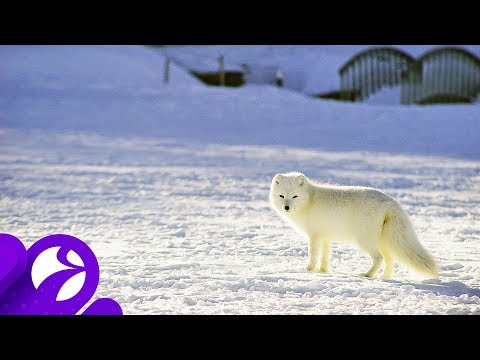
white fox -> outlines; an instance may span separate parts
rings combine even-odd
[[[366,187],[325,184],[310,180],[298,171],[284,174],[276,174],[272,181],[269,197],[270,203],[279,214],[307,236],[309,240],[308,252],[309,260],[306,270],[320,272],[327,272],[329,264],[331,241],[350,240],[372,258],[371,268],[361,276],[374,277],[385,260],[385,266],[382,279],[391,278],[395,259],[417,272],[432,278],[438,278],[438,268],[431,256],[418,240],[408,216],[397,201],[377,189]]]

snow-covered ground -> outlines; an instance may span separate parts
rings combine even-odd
[[[117,300],[128,314],[480,314],[480,151],[479,146],[480,114],[478,105],[412,106],[340,103],[315,99],[284,89],[255,85],[235,89],[207,88],[175,66],[168,86],[162,83],[163,60],[156,51],[142,47],[4,47],[0,47],[0,221],[0,232],[12,233],[30,245],[39,238],[52,233],[67,233],[85,240],[98,256],[102,277],[96,297],[108,296]],[[378,187],[399,200],[410,215],[421,241],[437,259],[441,267],[439,280],[417,280],[398,265],[395,280],[366,279],[356,275],[368,269],[369,258],[346,244],[333,246],[331,270],[328,274],[306,272],[307,241],[276,216],[267,203],[269,184],[274,173],[299,170],[311,178]]]

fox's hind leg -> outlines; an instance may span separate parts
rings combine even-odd
[[[390,254],[385,248],[381,248],[380,251],[385,261],[385,266],[382,276],[381,274],[381,279],[390,279],[392,276],[394,264],[393,260]]]
[[[380,268],[382,264],[383,258],[382,254],[378,251],[372,251],[368,253],[371,257],[372,261],[370,269],[365,273],[359,274],[362,276],[369,277],[373,277],[377,273]]]
[[[363,276],[370,278],[375,276],[379,270],[381,266],[383,261],[383,257],[380,251],[380,247],[381,227],[381,223],[371,222],[367,226],[363,227],[361,232],[357,238],[358,243],[361,249],[371,256],[371,265],[368,271],[359,275]]]

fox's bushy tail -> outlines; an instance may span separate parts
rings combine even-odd
[[[427,250],[422,246],[417,237],[407,213],[403,210],[399,204],[394,204],[397,206],[392,206],[386,213],[382,231],[382,242],[392,254],[398,260],[419,273],[432,278],[438,278],[438,267],[435,261]]]

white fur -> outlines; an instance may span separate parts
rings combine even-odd
[[[374,277],[385,260],[385,266],[382,278],[391,278],[395,261],[401,262],[417,272],[432,278],[438,277],[438,268],[431,256],[418,240],[408,216],[399,203],[389,196],[374,188],[354,186],[344,186],[319,183],[310,180],[301,173],[293,172],[285,174],[276,174],[272,181],[269,198],[273,207],[280,215],[309,238],[309,259],[307,270],[322,272],[328,271],[331,241],[351,241],[373,258],[370,269],[361,275]]]

